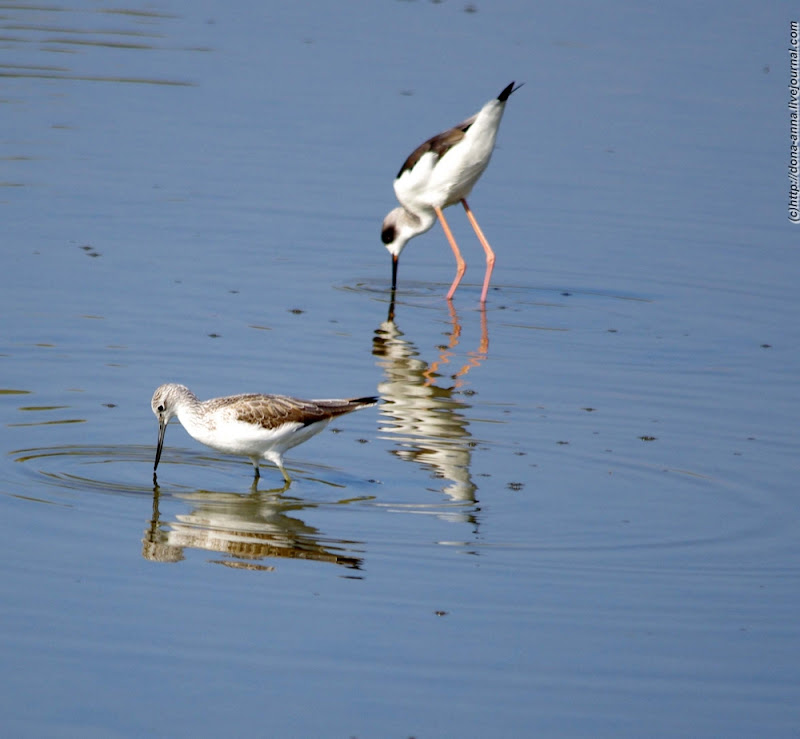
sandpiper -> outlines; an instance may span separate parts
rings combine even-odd
[[[166,426],[172,418],[176,417],[189,434],[198,441],[218,451],[248,457],[254,466],[256,478],[260,477],[259,460],[266,459],[277,465],[287,483],[292,482],[282,462],[286,451],[309,439],[324,429],[333,417],[376,404],[378,397],[305,400],[280,395],[258,394],[242,394],[200,401],[185,385],[168,383],[157,388],[150,403],[159,423],[158,441],[154,467],[154,477],[162,452]]]

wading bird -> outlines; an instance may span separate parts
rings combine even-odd
[[[405,161],[394,182],[394,189],[401,206],[393,210],[385,217],[382,227],[382,240],[392,257],[392,291],[396,290],[397,267],[399,255],[409,240],[429,230],[438,218],[454,253],[457,264],[456,275],[446,297],[451,299],[466,270],[465,262],[442,211],[446,207],[461,202],[468,218],[486,254],[486,269],[480,303],[485,303],[490,280],[495,261],[495,255],[465,199],[488,165],[495,145],[497,133],[508,97],[521,86],[512,82],[494,99],[486,103],[478,113],[454,127],[431,138],[418,147]]]
[[[173,417],[177,417],[180,423],[194,439],[220,452],[248,457],[254,466],[256,479],[260,476],[259,461],[265,459],[277,465],[287,483],[292,482],[283,464],[283,453],[321,432],[333,417],[376,404],[378,397],[366,397],[350,399],[303,400],[281,395],[245,394],[216,398],[201,402],[186,386],[170,383],[159,386],[153,395],[151,407],[159,422],[158,440],[154,468],[154,477],[162,452],[166,426]]]

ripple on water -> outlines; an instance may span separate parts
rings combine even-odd
[[[241,476],[241,471],[251,467],[236,460],[171,449],[172,458],[167,466],[204,469],[204,480],[228,473],[227,480],[242,480],[242,492],[193,488],[180,484],[154,485],[152,479],[153,448],[149,446],[90,446],[68,445],[48,448],[23,449],[12,452],[12,457],[33,480],[24,488],[32,494],[13,493],[14,497],[35,502],[62,503],[68,498],[74,507],[77,493],[146,497],[151,503],[141,510],[147,521],[142,542],[142,556],[153,561],[176,562],[185,559],[187,550],[198,550],[223,556],[210,561],[227,566],[268,572],[275,567],[263,565],[263,560],[300,559],[335,564],[350,570],[359,570],[362,562],[362,546],[357,540],[327,534],[304,520],[303,512],[319,508],[356,504],[370,500],[370,496],[350,496],[342,499],[321,495],[315,500],[289,496],[287,484],[273,490],[259,489],[270,484],[263,474],[260,481]],[[306,468],[298,479],[324,484],[327,490],[341,490],[344,484],[315,479]],[[51,490],[60,489],[65,495],[46,498],[42,485]],[[91,507],[91,499],[81,499],[87,507]],[[206,474],[210,469],[218,475]]]
[[[580,300],[595,303],[599,300],[630,301],[645,303],[653,302],[651,298],[637,293],[579,288],[548,286],[544,287],[505,285],[491,285],[486,305],[487,310],[512,308],[518,306],[531,306],[566,307]],[[339,284],[335,288],[345,292],[363,294],[379,302],[412,305],[416,308],[439,308],[446,303],[445,296],[450,283],[414,281],[403,282],[392,297],[389,283],[378,279],[365,279],[356,282]],[[464,292],[475,291],[476,302],[482,285],[462,282],[459,290]]]
[[[150,494],[154,489],[152,468],[154,457],[154,447],[150,445],[62,445],[58,446],[21,449],[9,452],[14,461],[22,464],[27,476],[36,478],[36,482],[69,491],[75,490],[114,494]],[[211,475],[204,473],[203,479],[206,484],[219,484],[223,491],[227,491],[232,483],[245,489],[252,478],[252,466],[247,460],[170,447],[168,459],[162,457],[157,484],[163,494],[168,494],[196,490],[196,477],[186,484],[186,473],[195,468],[211,471]],[[356,480],[339,481],[343,473],[321,465],[305,463],[301,469],[291,465],[287,466],[297,479],[334,488],[358,486],[362,481]],[[287,487],[277,470],[267,465],[263,468],[261,478],[250,486],[248,492],[262,491],[283,492]],[[172,477],[162,471],[165,467],[176,472]]]
[[[366,551],[408,534],[408,526],[398,525],[397,515],[432,517],[439,522],[431,531],[432,541],[474,554],[533,552],[535,556],[522,558],[539,569],[586,574],[597,570],[673,571],[701,561],[708,570],[740,569],[742,550],[762,548],[769,539],[780,538],[787,519],[764,496],[762,491],[744,481],[726,481],[688,470],[674,469],[634,459],[615,459],[608,487],[596,477],[597,460],[573,460],[572,467],[590,473],[585,486],[568,485],[561,490],[529,484],[524,490],[499,489],[487,483],[465,498],[430,489],[418,490],[410,497],[393,493],[394,487],[340,477],[341,473],[313,464],[294,471],[296,487],[267,487],[276,482],[268,467],[258,484],[251,480],[249,462],[171,448],[161,488],[152,483],[153,448],[149,445],[67,446],[21,449],[10,453],[21,475],[12,495],[23,500],[92,507],[91,498],[80,494],[147,498],[141,514],[146,521],[142,553],[148,559],[174,562],[185,558],[188,549],[226,555],[220,564],[259,564],[279,558],[308,559],[360,570]],[[360,531],[357,537],[322,531],[320,524]],[[344,506],[362,514],[353,518],[333,515]],[[205,487],[196,488],[198,477]]]

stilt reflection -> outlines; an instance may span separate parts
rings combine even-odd
[[[485,308],[480,313],[481,337],[477,350],[467,352],[465,362],[463,355],[453,373],[444,374],[453,368],[462,331],[461,323],[452,302],[448,301],[451,325],[448,343],[431,363],[423,359],[415,345],[405,337],[395,321],[395,305],[392,299],[387,318],[376,330],[373,341],[373,353],[386,377],[377,387],[384,400],[379,409],[386,421],[379,429],[385,436],[398,442],[392,453],[403,459],[413,461],[432,471],[436,477],[448,481],[442,491],[455,502],[475,503],[477,487],[472,480],[470,470],[473,442],[467,412],[471,406],[462,400],[457,391],[464,386],[467,373],[479,365],[488,355],[489,341]]]

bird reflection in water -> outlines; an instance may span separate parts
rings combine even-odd
[[[488,355],[489,341],[485,308],[480,311],[481,337],[477,350],[467,352],[465,362],[450,374],[444,374],[455,358],[462,331],[461,323],[452,302],[448,301],[451,325],[448,344],[439,350],[439,356],[431,364],[425,361],[413,343],[406,339],[395,322],[395,304],[392,298],[387,319],[376,329],[373,341],[373,354],[384,371],[385,379],[377,386],[384,401],[379,412],[388,421],[379,428],[398,444],[391,452],[402,459],[416,462],[432,471],[436,477],[448,481],[442,490],[453,502],[470,504],[471,513],[457,513],[455,519],[474,521],[477,486],[473,483],[470,472],[471,456],[475,443],[468,428],[470,423],[466,412],[472,407],[458,397],[468,372],[479,365]],[[442,380],[450,380],[449,386],[443,386]]]
[[[216,563],[232,567],[256,570],[273,570],[273,566],[261,562],[267,558],[302,559],[337,564],[353,570],[361,569],[362,559],[348,552],[359,551],[360,542],[333,539],[322,535],[320,531],[289,514],[317,504],[279,495],[284,490],[264,492],[257,491],[255,480],[249,494],[221,493],[202,491],[171,496],[191,505],[188,512],[176,514],[172,521],[161,521],[159,487],[154,488],[152,520],[144,534],[142,555],[150,561],[175,562],[183,560],[186,547],[227,555]]]

